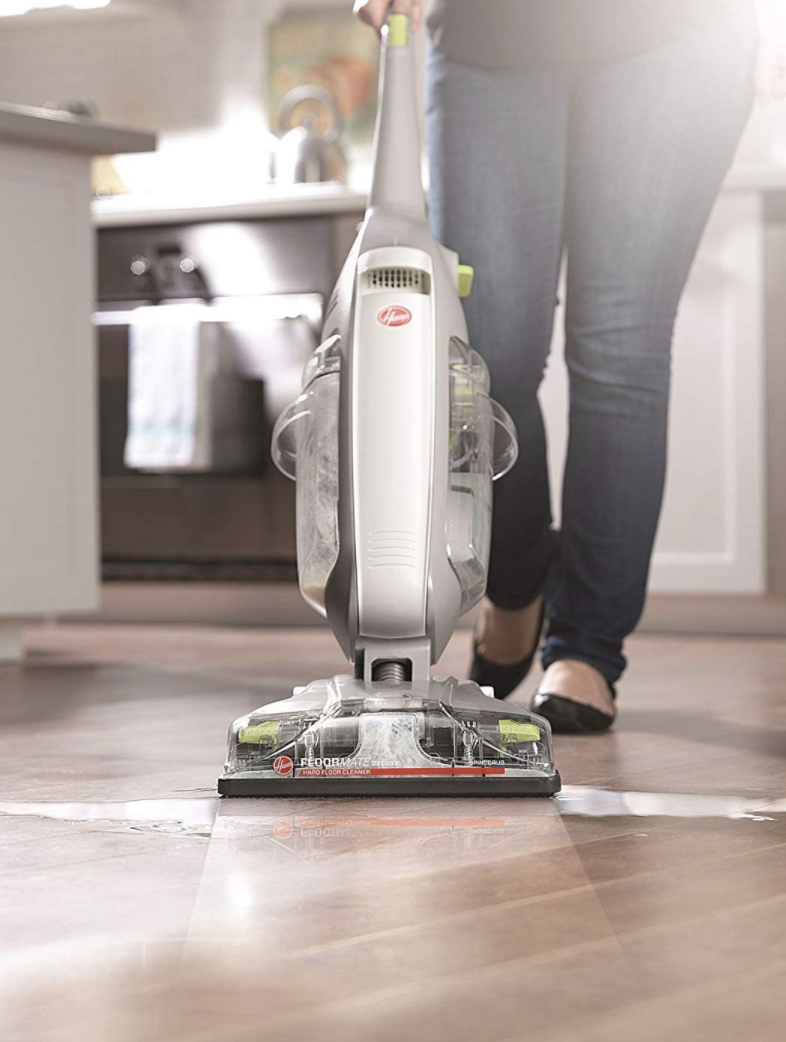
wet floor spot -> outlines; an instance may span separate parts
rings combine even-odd
[[[775,815],[786,813],[786,798],[757,797],[628,791],[619,791],[578,786],[564,786],[556,800],[560,814],[594,817],[658,817],[746,819],[754,821],[775,821]]]
[[[0,802],[0,815],[30,816],[67,821],[99,822],[137,832],[210,837],[221,803],[236,829],[244,827],[244,819],[232,816],[232,801],[215,795],[195,796],[188,798],[158,798],[111,802]],[[609,817],[657,817],[742,819],[755,822],[775,821],[778,815],[786,813],[786,798],[627,791],[566,785],[554,800],[560,816]],[[338,818],[307,814],[298,818],[299,828],[319,830],[326,827],[352,830],[396,827],[417,829],[504,830],[507,825],[522,825],[521,814],[477,819],[470,814],[432,818],[427,814],[401,814],[390,816],[362,813]],[[311,807],[315,812],[321,803],[318,799],[297,800],[305,812]],[[278,819],[272,833],[279,838],[289,819]],[[509,798],[499,800],[500,812],[510,810]],[[473,799],[467,799],[466,806],[471,808]]]
[[[103,822],[112,825],[125,825],[132,831],[168,833],[182,835],[209,836],[218,810],[219,796],[175,799],[146,799],[116,802],[0,802],[0,815],[21,815],[68,821]]]

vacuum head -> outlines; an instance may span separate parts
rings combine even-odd
[[[493,699],[474,683],[439,676],[427,681],[367,682],[348,676],[339,676],[296,689],[292,697],[263,707],[235,721],[230,729],[228,759],[217,789],[226,796],[461,795],[552,795],[560,790],[560,778],[553,762],[549,725],[545,720],[520,708]]]

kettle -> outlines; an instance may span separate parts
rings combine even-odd
[[[341,112],[335,97],[327,90],[315,85],[304,85],[290,89],[282,100],[278,112],[279,131],[282,135],[271,157],[271,180],[281,184],[311,183],[335,181],[345,183],[347,168],[346,157],[338,141],[343,123]]]

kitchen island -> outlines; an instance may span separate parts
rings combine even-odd
[[[154,150],[155,136],[49,110],[0,104],[0,228],[5,276],[0,287],[2,373],[0,391],[0,661],[14,660],[22,655],[21,619],[97,608],[98,582],[95,354],[91,321],[94,293],[94,246],[90,208],[92,156]]]

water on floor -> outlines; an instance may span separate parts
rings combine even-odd
[[[66,821],[104,822],[109,826],[125,825],[140,832],[145,827],[175,834],[210,835],[220,804],[228,817],[246,802],[219,797],[215,795],[185,798],[157,798],[112,802],[0,802],[0,815],[30,816]],[[747,819],[756,821],[775,820],[772,815],[786,812],[786,798],[760,799],[733,796],[674,793],[635,792],[566,785],[555,798],[559,814],[598,817],[654,817]],[[323,829],[340,825],[349,828],[399,828],[460,829],[503,828],[509,823],[504,816],[491,819],[458,816],[439,819],[382,815],[323,818],[316,811],[322,801],[298,800],[304,806],[314,805],[315,811],[311,816],[296,816],[297,827]],[[289,819],[276,819],[270,829],[275,836],[288,838]],[[500,800],[500,810],[504,809],[506,800]],[[372,801],[381,808],[385,801]],[[259,800],[260,807],[271,801]]]

